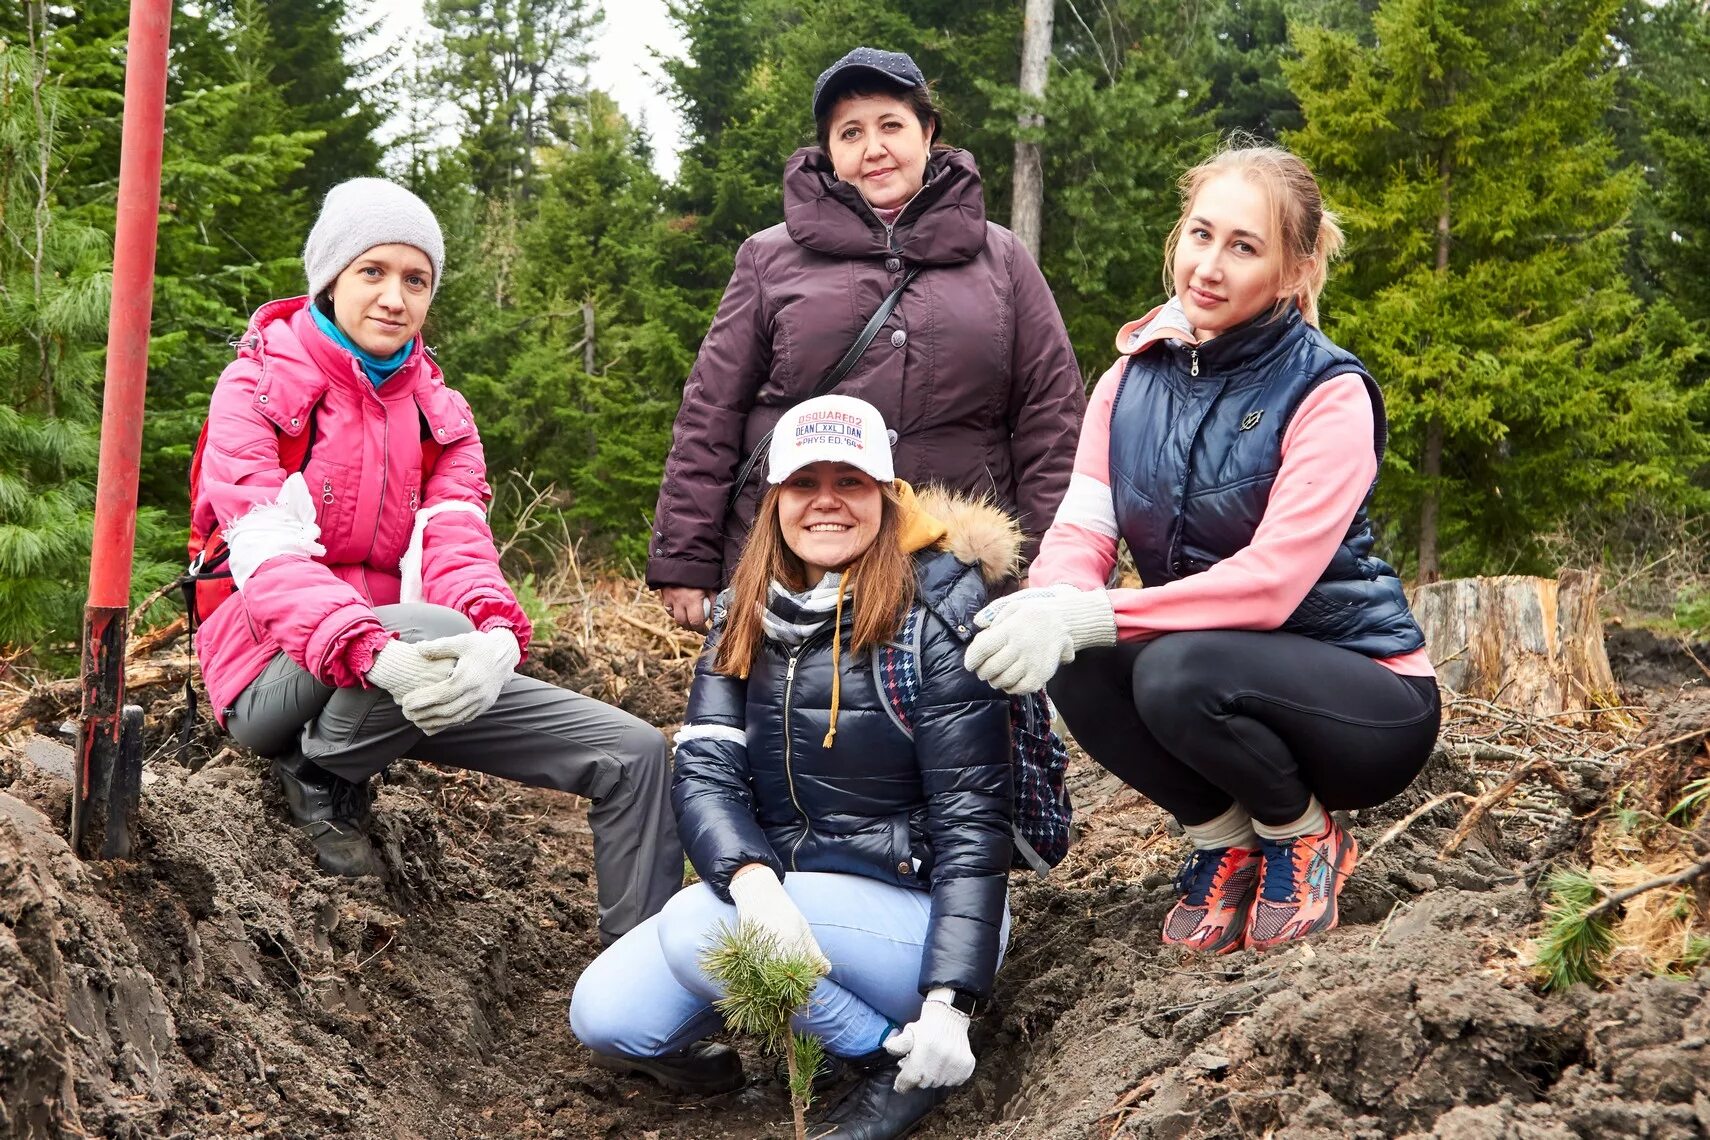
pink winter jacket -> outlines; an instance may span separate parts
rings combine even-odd
[[[418,340],[406,363],[377,390],[353,357],[316,328],[305,296],[267,303],[257,311],[212,396],[200,491],[192,508],[201,529],[229,525],[252,509],[275,501],[288,475],[279,460],[279,437],[314,429],[304,477],[314,498],[324,556],[280,555],[267,560],[199,628],[195,647],[216,718],[222,723],[237,697],[280,650],[325,684],[360,686],[375,654],[389,640],[373,609],[400,601],[402,562],[419,513],[439,505],[423,529],[420,600],[457,609],[482,630],[508,626],[526,651],[532,629],[500,571],[485,509],[491,498],[481,446],[468,403],[449,386]],[[428,440],[443,448],[435,461]],[[423,472],[425,449],[433,466]]]

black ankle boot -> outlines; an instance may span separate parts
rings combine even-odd
[[[699,1095],[713,1095],[741,1088],[745,1080],[740,1056],[733,1048],[717,1043],[701,1041],[677,1052],[655,1057],[642,1057],[619,1054],[593,1053],[594,1064],[600,1068],[626,1075],[644,1075],[673,1090]]]
[[[273,760],[273,771],[279,779],[293,823],[308,836],[316,849],[319,866],[327,873],[347,877],[380,876],[384,867],[367,833],[372,800],[368,783],[354,784],[322,769],[296,752]]]
[[[851,1091],[824,1114],[808,1124],[808,1136],[815,1140],[896,1140],[910,1134],[928,1114],[954,1092],[954,1088],[917,1088],[901,1094],[894,1089],[900,1063],[893,1058],[881,1065],[876,1053],[847,1063],[858,1064],[865,1059],[871,1066],[866,1075]]]
[[[828,1094],[847,1077],[866,1070],[853,1069],[850,1062],[825,1052],[812,1078],[812,1091],[816,1099]],[[772,1076],[779,1084],[788,1085],[788,1061],[782,1057],[774,1057]]]

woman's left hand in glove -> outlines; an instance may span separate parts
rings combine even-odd
[[[974,618],[981,631],[970,644],[965,656],[966,667],[997,689],[1014,694],[1035,692],[1043,688],[1061,665],[1071,661],[1080,649],[1114,645],[1117,641],[1114,610],[1105,589],[1081,591],[1067,585],[1024,590],[990,604]]]
[[[954,992],[941,986],[929,992],[917,1018],[885,1041],[883,1046],[891,1055],[902,1058],[894,1088],[900,1093],[919,1087],[931,1088],[961,1085],[974,1073],[975,1059],[969,1043],[969,1016],[952,1007]]]
[[[446,680],[416,689],[400,704],[406,716],[428,735],[472,721],[491,708],[520,660],[521,652],[515,633],[506,627],[497,627],[484,632],[473,632],[416,643],[422,657],[428,660],[453,660],[451,675]]]

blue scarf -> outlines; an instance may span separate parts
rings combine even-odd
[[[407,360],[414,346],[413,340],[388,357],[380,357],[359,348],[340,327],[317,306],[311,305],[312,314],[317,326],[328,338],[351,354],[358,362],[377,389],[396,372]]]

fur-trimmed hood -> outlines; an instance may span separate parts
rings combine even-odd
[[[944,487],[928,486],[916,491],[907,483],[898,479],[897,486],[903,506],[902,544],[910,554],[935,546],[955,556],[960,562],[977,567],[988,590],[1014,578],[1020,573],[1023,535],[1017,521],[988,498],[977,499]]]

